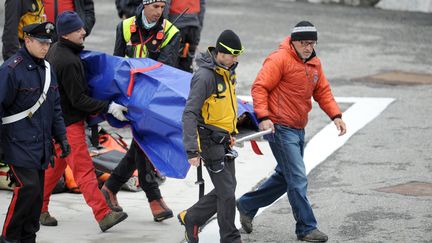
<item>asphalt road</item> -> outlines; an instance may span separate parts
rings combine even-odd
[[[208,2],[200,50],[204,50],[206,46],[213,45],[220,32],[225,29],[232,29],[238,33],[246,49],[245,54],[241,56],[238,70],[239,94],[249,95],[250,86],[264,59],[291,30],[296,23],[302,20],[308,20],[315,24],[319,32],[317,52],[322,61],[326,74],[332,85],[336,97],[386,97],[396,99],[381,115],[358,132],[342,147],[309,174],[309,196],[321,229],[329,235],[329,242],[432,242],[432,196],[410,196],[376,191],[380,188],[416,181],[432,183],[432,151],[430,146],[432,118],[432,85],[385,85],[368,82],[365,76],[392,70],[432,74],[432,14],[380,10],[372,8],[358,8],[335,5],[312,4],[279,0],[271,1],[243,0],[212,0]],[[285,197],[255,219],[253,234],[242,234],[243,242],[296,242],[293,218],[289,204]],[[114,1],[98,1],[96,5],[97,23],[86,43],[87,49],[112,53],[114,43],[115,27],[119,20],[115,12]],[[307,136],[308,140],[329,121],[316,105],[311,113]],[[1,5],[0,12],[4,17],[4,9]],[[349,104],[344,104],[343,109],[349,108]],[[425,190],[432,190],[431,184]],[[2,16],[0,25],[4,26]]]

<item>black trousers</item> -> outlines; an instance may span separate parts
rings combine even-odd
[[[2,236],[3,240],[14,242],[28,243],[32,243],[36,241],[36,233],[39,229],[39,217],[40,217],[43,200],[44,178],[44,170],[31,169],[9,165],[16,185],[13,192],[13,196],[7,212],[3,227]]]
[[[234,243],[241,242],[240,234],[234,223],[236,211],[235,204],[235,191],[236,187],[235,168],[235,164],[234,160],[225,160],[224,165],[218,164],[207,165],[206,167],[212,182],[215,188],[207,194],[203,196],[200,200],[187,210],[188,219],[192,223],[200,226],[204,224],[217,212],[217,219],[220,230],[220,243]]]
[[[187,26],[189,27],[180,28],[181,40],[181,45],[182,49],[184,48],[186,43],[189,43],[189,50],[185,57],[182,57],[183,50],[179,55],[178,68],[187,72],[191,72],[193,71],[192,66],[193,60],[195,56],[195,53],[199,43],[200,39],[200,31],[198,27],[192,26]]]
[[[135,170],[138,169],[138,177],[141,189],[145,192],[149,202],[161,198],[161,194],[159,189],[159,185],[155,179],[154,168],[153,166],[145,154],[141,149],[137,143],[133,140],[131,145],[124,158],[120,162],[111,174],[110,178],[104,183],[113,193],[117,193],[120,189],[123,184],[127,182],[132,175]]]

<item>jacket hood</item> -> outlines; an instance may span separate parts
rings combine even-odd
[[[299,56],[297,53],[297,52],[291,43],[291,36],[287,37],[280,43],[279,48],[279,49],[283,49],[289,52],[290,56],[291,55],[297,60],[301,62],[303,62],[303,61]],[[307,62],[311,64],[315,64],[316,57],[316,53],[314,49],[311,55],[306,61]]]
[[[208,47],[207,51],[205,52],[199,53],[198,57],[196,58],[196,62],[197,66],[201,68],[205,68],[213,70],[215,70],[216,66],[220,67],[229,71],[233,71],[237,67],[238,63],[235,63],[231,68],[227,69],[227,68],[223,66],[218,64],[215,59],[216,51],[215,47]]]
[[[215,48],[213,47],[209,47],[206,52],[199,53],[198,57],[196,58],[196,62],[197,66],[201,68],[205,68],[213,70],[215,68],[216,64],[215,57],[214,59],[215,53]]]

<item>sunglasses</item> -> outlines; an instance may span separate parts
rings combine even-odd
[[[238,56],[244,52],[244,48],[243,46],[241,50],[231,48],[225,45],[221,42],[218,43],[221,45],[229,51],[232,55],[237,56]]]
[[[303,48],[304,47],[311,46],[313,48],[317,45],[317,41],[305,41],[301,40],[300,42]]]

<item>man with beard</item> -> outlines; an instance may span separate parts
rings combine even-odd
[[[307,177],[303,160],[305,141],[305,129],[308,119],[308,114],[312,108],[311,97],[315,100],[321,108],[335,124],[340,136],[346,134],[346,126],[342,118],[342,114],[338,105],[334,99],[329,83],[325,77],[321,63],[314,50],[317,44],[318,34],[317,29],[309,21],[301,21],[293,29],[290,36],[281,42],[279,49],[268,56],[254,82],[251,90],[255,112],[260,121],[259,126],[260,130],[272,129],[274,134],[274,141],[268,141],[277,162],[275,172],[254,191],[248,192],[237,201],[237,207],[240,213],[240,221],[243,228],[247,233],[251,233],[253,229],[252,221],[259,209],[269,205],[286,193],[288,197],[296,224],[295,232],[299,240],[314,242],[326,242],[329,237],[317,228],[317,221],[307,197]]]
[[[79,55],[83,48],[84,38],[86,33],[84,29],[84,24],[76,12],[66,11],[57,17],[57,34],[59,38],[58,42],[54,44],[47,56],[47,60],[52,63],[55,68],[57,76],[59,80],[59,89],[61,100],[61,104],[66,126],[68,140],[71,146],[72,152],[70,156],[64,159],[60,158],[56,159],[54,168],[47,170],[45,180],[45,184],[44,203],[42,208],[41,221],[45,226],[57,226],[57,220],[49,214],[48,209],[49,198],[56,184],[64,172],[66,165],[69,165],[73,173],[74,178],[78,185],[87,204],[92,208],[94,216],[103,232],[127,218],[127,214],[123,212],[116,212],[110,209],[105,200],[103,195],[99,189],[92,159],[89,154],[86,142],[85,129],[85,121],[88,115],[99,113],[110,113],[116,118],[123,121],[127,120],[123,113],[127,108],[113,102],[94,99],[90,96],[87,83],[85,77],[84,67]]]

